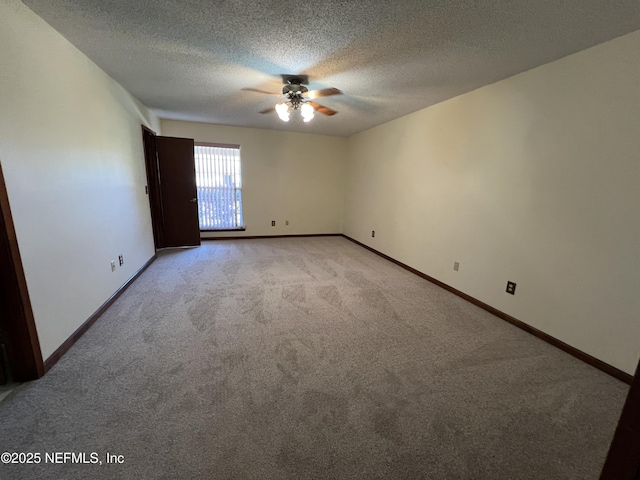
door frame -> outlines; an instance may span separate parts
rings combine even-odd
[[[157,250],[164,246],[164,220],[162,200],[159,185],[160,187],[159,167],[157,155],[156,138],[156,133],[144,125],[141,125],[142,129],[144,155],[147,181],[147,193],[149,198],[151,218],[155,249]]]
[[[43,376],[45,371],[43,359],[21,259],[2,168],[0,163],[0,282],[6,295],[4,301],[0,303],[0,328],[2,332],[2,340],[5,345],[11,376],[14,381],[23,382],[37,379]]]

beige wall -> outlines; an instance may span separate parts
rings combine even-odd
[[[217,232],[204,236],[239,236],[301,234],[341,233],[344,198],[344,173],[346,156],[347,139],[327,136],[175,121],[162,120],[163,135],[192,138],[199,142],[240,144],[243,187],[243,212],[246,228],[244,232]],[[271,226],[271,220],[276,220],[276,227]],[[287,219],[290,225],[285,225]]]
[[[144,190],[146,182],[141,139],[141,122],[157,130],[159,126],[145,108],[40,18],[16,0],[4,0],[0,5],[0,156],[43,355],[46,359],[139,268],[154,255],[148,203]],[[109,262],[124,254],[125,264],[112,273]]]
[[[640,34],[636,32],[453,99],[351,137],[347,182],[344,233],[448,284],[626,372],[633,373],[640,351]],[[518,283],[515,297],[504,293],[507,279]],[[460,272],[453,272],[453,261],[460,261]]]

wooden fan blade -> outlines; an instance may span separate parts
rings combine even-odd
[[[336,115],[334,114],[338,113],[334,110],[319,104],[315,102],[306,102],[309,104],[318,112],[328,116]]]
[[[270,92],[258,89],[250,88],[243,88],[240,90],[247,91],[248,91],[260,93],[271,95],[275,95],[276,96],[281,95],[281,92]]]
[[[275,111],[275,106],[273,106],[259,112],[260,114],[264,114],[271,113],[269,112]]]
[[[339,90],[339,89],[331,87],[332,88],[327,88],[319,90],[314,90],[310,91],[306,94],[308,98],[313,99],[329,96],[334,95],[339,95],[343,93]]]

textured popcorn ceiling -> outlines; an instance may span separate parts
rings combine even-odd
[[[257,1],[234,0],[24,0],[26,4],[140,100],[163,118],[346,136],[589,47],[640,28],[640,1],[636,0],[395,0]],[[255,88],[277,92],[281,90],[280,73],[304,73],[310,75],[310,88],[338,87],[345,95],[322,98],[317,101],[340,112],[331,118],[319,115],[306,125],[294,114],[290,123],[282,123],[275,113],[262,115],[257,112],[277,103],[277,98],[240,89]]]

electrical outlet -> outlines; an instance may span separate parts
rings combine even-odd
[[[116,265],[115,260],[112,260],[111,263],[111,270],[113,273],[116,269]]]
[[[123,266],[124,262],[123,256],[122,254],[118,256],[119,260],[119,265],[122,266]]]
[[[374,237],[375,237],[375,231],[372,231],[371,236]]]
[[[506,292],[514,296],[516,288],[516,283],[509,281],[507,283]]]
[[[455,271],[459,271],[459,266],[460,266],[459,262],[455,261],[457,262],[454,262],[453,269]]]
[[[145,185],[145,194],[147,194],[148,196],[149,190],[148,192],[148,187],[149,186]]]
[[[271,225],[273,226],[277,225],[276,224],[275,220],[272,220]]]
[[[289,225],[289,221],[287,219],[285,222],[286,227],[287,226]]]

